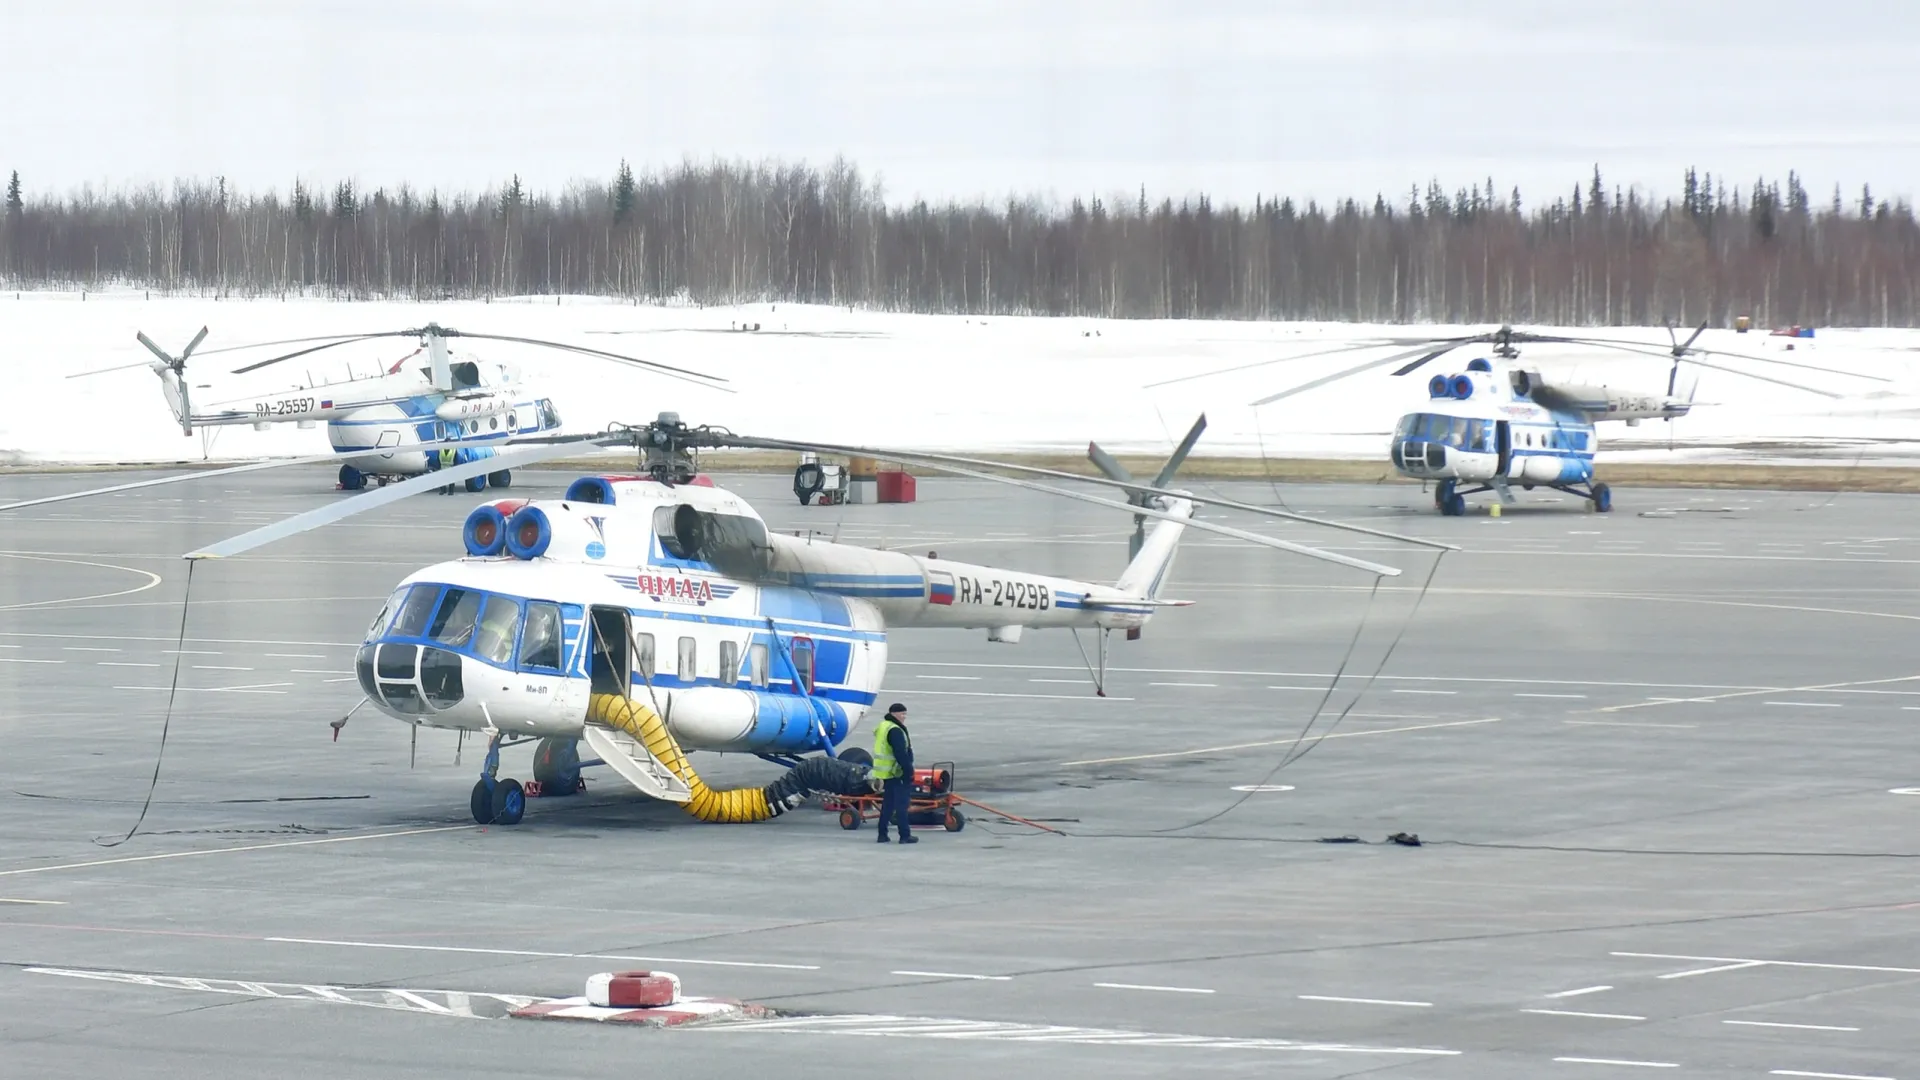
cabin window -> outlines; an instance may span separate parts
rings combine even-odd
[[[739,644],[735,641],[727,640],[719,644],[719,659],[718,682],[722,685],[732,685],[738,681]]]
[[[520,608],[518,602],[502,596],[490,596],[480,619],[475,648],[476,656],[495,664],[504,665],[510,663],[520,622]]]
[[[749,677],[750,685],[759,688],[767,687],[769,679],[769,646],[764,643],[754,643],[749,649]]]
[[[533,602],[528,604],[520,649],[520,665],[521,669],[536,668],[557,670],[561,667],[562,625],[559,607],[550,603]]]
[[[434,620],[428,636],[440,643],[455,648],[464,648],[471,642],[484,594],[471,590],[454,587],[447,590],[440,609]]]
[[[439,586],[413,586],[394,621],[391,633],[397,636],[418,637],[423,635],[440,594]]]
[[[692,637],[681,637],[678,641],[678,675],[683,680],[693,680],[696,676],[697,646],[696,639]]]
[[[789,657],[793,665],[793,671],[788,674],[797,674],[797,689],[801,692],[811,694],[813,690],[814,656],[814,646],[812,640],[796,638],[791,641],[790,646]]]
[[[656,653],[654,636],[648,632],[633,635],[633,646],[640,672],[646,680],[651,680],[656,674]]]

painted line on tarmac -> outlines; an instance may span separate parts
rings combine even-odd
[[[1816,1080],[1895,1080],[1890,1077],[1808,1071],[1776,1069],[1770,1071],[1769,1075],[1806,1078],[1816,1078]]]
[[[1770,960],[1713,956],[1700,956],[1676,954],[1658,954],[1616,951],[1609,954],[1616,957],[1676,960],[1713,963],[1734,966],[1772,966],[1820,970],[1829,970],[1920,975],[1920,968],[1916,968],[1795,961]]]
[[[1857,1027],[1802,1024],[1779,1022],[1771,1022],[1732,1020],[1723,1020],[1722,1023],[1727,1025],[1802,1030],[1841,1032],[1858,1032],[1862,1029]]]
[[[1300,740],[1294,738],[1279,739],[1166,752],[1060,762],[1061,767],[1122,763],[1183,757],[1292,744]],[[1376,736],[1397,733],[1481,725],[1499,722],[1503,718],[1486,718],[1350,732],[1335,732],[1319,738],[1331,739]]]
[[[594,959],[744,968],[811,971],[820,970],[819,965],[813,965],[632,955],[563,952],[474,947],[442,946],[421,944],[279,937],[269,937],[260,940],[275,943],[406,951],[509,956],[561,959]]]
[[[67,902],[63,901],[35,899],[0,897],[0,904],[29,905],[64,906]]]
[[[288,848],[368,841],[479,828],[474,825],[454,825],[335,837],[276,842],[105,859],[8,870],[0,870],[0,878],[127,864]]]
[[[1055,700],[1131,702],[1137,699],[1130,697],[1102,697],[1091,695],[1030,694],[1024,693],[971,691],[937,691],[915,688],[912,693],[923,696],[959,696],[1022,699]]]
[[[1011,981],[1012,976],[972,974],[966,973],[923,971],[911,970],[901,970],[888,972],[893,975],[916,977],[986,981]]]
[[[1600,985],[1553,993],[1545,996],[1551,999],[1561,999],[1587,995],[1594,993],[1607,991],[1614,988],[1610,985]]]
[[[987,1041],[1034,1044],[1124,1045],[1184,1049],[1272,1051],[1306,1053],[1433,1057],[1461,1056],[1460,1050],[1426,1047],[1403,1047],[1304,1042],[1273,1038],[1194,1035],[997,1021],[975,1021],[880,1014],[849,1014],[745,1020],[683,1028],[689,1037],[763,1033],[799,1033],[825,1035]]]
[[[1913,682],[1920,680],[1920,675],[1907,676],[1756,690],[1745,690],[1685,699],[1660,698],[1642,702],[1603,707],[1595,711],[1605,713],[1618,712],[1661,705],[1680,703],[1711,703],[1769,693],[1796,693]]]
[[[1678,1063],[1623,1059],[1609,1059],[1578,1057],[1557,1057],[1552,1060],[1557,1063],[1588,1064],[1626,1067],[1675,1068],[1679,1067]]]
[[[1299,1000],[1323,1002],[1402,1007],[1432,1008],[1434,1003],[1428,1002],[1382,999],[1373,999],[1315,995],[1304,995],[1298,995]]]
[[[1153,992],[1183,993],[1198,994],[1214,994],[1216,990],[1208,988],[1182,987],[1162,985],[1143,984],[1111,983],[1101,982],[1092,985],[1101,988]]]
[[[1524,1009],[1520,1012],[1531,1014],[1577,1018],[1584,1018],[1629,1021],[1645,1021],[1647,1017],[1635,1015],[1544,1009]]]

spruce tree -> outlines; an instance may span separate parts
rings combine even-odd
[[[628,163],[623,159],[620,163],[613,186],[612,199],[613,220],[617,224],[625,221],[632,213],[636,199],[636,185],[632,171]]]
[[[7,217],[11,220],[19,218],[23,214],[24,206],[20,177],[17,170],[13,170],[6,188],[5,199],[5,206]]]

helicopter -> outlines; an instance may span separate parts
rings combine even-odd
[[[195,411],[185,365],[210,332],[203,326],[177,357],[168,353],[142,331],[135,337],[156,359],[67,376],[79,378],[145,366],[158,376],[167,405],[186,436],[201,428],[248,425],[263,431],[274,424],[293,423],[304,430],[324,421],[332,449],[347,456],[338,467],[338,489],[351,492],[435,470],[438,457],[421,452],[426,443],[451,442],[456,463],[491,458],[501,446],[562,428],[562,417],[551,399],[524,382],[516,365],[455,356],[447,343],[454,338],[483,339],[539,346],[624,363],[706,385],[725,383],[724,379],[598,349],[528,338],[465,332],[431,323],[416,328],[374,333],[309,337],[204,350],[200,356],[285,345],[323,343],[241,366],[231,374],[245,374],[329,348],[385,337],[417,338],[418,348],[376,375],[308,385]],[[510,487],[511,471],[503,468],[467,478],[464,485],[471,492]],[[409,362],[425,352],[426,365],[409,369]]]
[[[1403,476],[1434,483],[1434,507],[1445,517],[1466,514],[1466,496],[1493,491],[1504,505],[1516,502],[1510,489],[1544,487],[1576,496],[1598,513],[1612,510],[1610,486],[1595,479],[1594,462],[1599,444],[1597,424],[1617,421],[1633,427],[1650,418],[1671,422],[1691,413],[1698,384],[1698,372],[1682,375],[1681,364],[1721,371],[1837,399],[1843,395],[1697,358],[1701,355],[1728,357],[1881,382],[1892,381],[1876,376],[1695,346],[1708,324],[1704,322],[1682,343],[1669,326],[1670,348],[1617,339],[1536,334],[1504,326],[1493,332],[1452,337],[1369,341],[1284,359],[1295,360],[1396,345],[1416,348],[1370,361],[1252,401],[1256,408],[1362,373],[1400,364],[1390,375],[1403,377],[1456,349],[1479,343],[1492,344],[1492,357],[1475,357],[1458,373],[1433,375],[1428,383],[1429,405],[1400,417],[1387,450],[1393,468]],[[1574,344],[1672,358],[1665,393],[1552,381],[1518,364],[1521,344]],[[1155,382],[1148,389],[1281,362],[1262,362]]]
[[[1192,603],[1162,596],[1184,531],[1202,530],[1384,576],[1399,575],[1398,568],[1194,517],[1195,507],[1206,504],[1446,550],[1452,545],[1167,488],[1205,423],[1204,416],[1151,483],[1131,478],[1094,443],[1088,454],[1107,476],[1090,477],[958,456],[743,436],[664,413],[647,425],[613,424],[603,433],[546,437],[547,445],[518,447],[299,514],[185,554],[190,563],[234,556],[509,462],[516,465],[585,452],[638,451],[638,472],[578,477],[560,499],[498,500],[474,508],[461,527],[462,554],[404,575],[369,625],[353,664],[362,699],[335,730],[364,705],[411,726],[481,733],[489,744],[468,808],[478,824],[520,823],[530,796],[573,795],[586,766],[604,763],[636,791],[711,822],[767,821],[818,794],[867,791],[870,754],[845,743],[884,684],[890,627],[984,630],[989,641],[1016,645],[1028,630],[1059,629],[1097,634],[1098,665],[1088,662],[1096,694],[1104,695],[1110,634],[1118,629],[1134,640],[1157,613]],[[779,534],[743,499],[698,471],[696,452],[720,447],[870,456],[1056,495],[1133,514],[1140,526],[1123,569],[1109,584]],[[750,752],[788,770],[766,786],[712,790],[687,759],[690,751]],[[275,463],[160,478],[0,506],[3,510],[268,467]],[[503,748],[535,741],[532,783],[499,776]],[[1125,491],[1124,502],[989,470],[1070,478]],[[581,742],[598,758],[582,761]]]

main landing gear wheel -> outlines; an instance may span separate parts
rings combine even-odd
[[[536,748],[533,758],[534,779],[540,783],[542,796],[573,795],[578,789],[581,770],[577,739],[558,737],[543,738]]]
[[[485,490],[487,483],[487,477],[483,475],[468,478],[464,482],[466,490],[470,492],[477,493]]]
[[[838,760],[870,768],[872,764],[872,758],[870,753],[863,749],[855,747],[842,750],[837,753]]]
[[[339,468],[338,481],[341,488],[348,491],[358,491],[364,489],[366,485],[366,476],[353,466],[344,464]]]
[[[494,783],[490,792],[486,780],[477,781],[470,796],[470,809],[477,824],[485,825],[494,824],[510,826],[519,824],[524,816],[526,796],[520,782],[509,778]]]
[[[511,479],[511,470],[504,470],[487,474],[487,482],[493,487],[499,489],[505,489],[510,487]]]
[[[1610,488],[1604,483],[1594,483],[1592,487],[1592,505],[1595,511],[1604,513],[1611,511],[1611,497]]]

